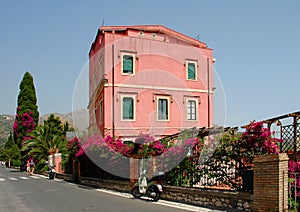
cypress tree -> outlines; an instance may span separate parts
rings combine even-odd
[[[24,141],[30,138],[29,134],[38,124],[39,114],[38,110],[36,94],[34,85],[33,78],[29,72],[26,72],[24,75],[19,87],[20,90],[18,95],[17,104],[16,116],[13,128],[14,132],[14,140],[20,149]]]

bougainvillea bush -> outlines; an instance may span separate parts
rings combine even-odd
[[[29,134],[35,129],[36,125],[36,124],[33,117],[33,113],[31,110],[30,112],[26,112],[21,115],[16,114],[16,118],[13,126],[14,134],[14,135],[17,140],[20,136],[21,138],[21,147],[23,146],[24,142],[25,141],[31,139],[30,135]]]
[[[157,139],[149,134],[139,134],[134,142],[123,142],[121,138],[114,139],[109,135],[104,138],[99,135],[94,135],[83,138],[75,138],[69,141],[69,147],[70,155],[77,159],[82,157],[88,157],[97,165],[105,170],[107,169],[110,171],[115,167],[119,169],[128,169],[129,158],[142,159],[149,159],[155,157],[156,159],[156,166],[159,171],[167,171],[169,170],[181,162],[187,155],[189,153],[190,157],[195,157],[194,152],[200,152],[201,145],[198,138],[187,138],[184,140],[179,140],[174,143],[172,142],[168,143]]]
[[[196,166],[194,180],[195,178],[195,183],[200,182],[203,176],[210,176],[214,181],[212,182],[218,181],[218,184],[225,188],[240,189],[242,185],[242,179],[244,175],[253,164],[253,160],[255,156],[265,154],[279,154],[279,145],[281,140],[274,137],[274,132],[272,132],[267,128],[264,127],[263,122],[251,122],[246,128],[245,132],[241,133],[237,133],[233,131],[226,132],[221,135],[216,135],[214,139],[206,139],[203,150],[198,162],[201,162]],[[201,185],[212,186],[209,181]],[[234,170],[233,172],[225,170]]]
[[[101,157],[111,156],[110,153],[114,152],[114,155],[118,153],[121,156],[146,158],[150,156],[156,156],[161,154],[166,151],[166,145],[162,144],[160,141],[155,139],[152,135],[146,134],[140,134],[136,139],[135,144],[127,143],[123,143],[121,138],[112,139],[114,138],[108,135],[104,138],[99,135],[94,135],[82,140],[81,142],[80,149],[79,148],[75,154],[77,158],[86,153],[91,153],[95,154],[96,153]]]
[[[246,130],[242,135],[240,139],[234,142],[234,150],[237,155],[238,157],[238,155],[248,163],[252,163],[254,158],[256,155],[269,154],[278,154],[279,152],[279,146],[282,141],[282,140],[274,137],[275,132],[271,132],[270,129],[264,127],[263,122],[250,122],[250,123],[246,128]]]

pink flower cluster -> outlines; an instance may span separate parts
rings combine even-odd
[[[247,148],[254,150],[254,152],[260,152],[270,154],[278,154],[279,152],[279,148],[278,143],[282,142],[282,140],[277,138],[271,137],[274,135],[274,131],[272,134],[271,132],[268,128],[264,128],[263,126],[263,122],[251,122],[247,127],[245,132],[242,135],[242,141],[246,141],[247,143]]]
[[[173,155],[182,154],[183,152],[187,152],[188,148],[192,148],[198,151],[200,151],[199,140],[198,138],[191,138],[186,140],[183,145],[179,145],[168,148],[158,140],[157,140],[152,136],[148,134],[140,134],[135,141],[136,144],[139,144],[137,152],[134,152],[136,146],[132,144],[123,143],[121,138],[114,139],[110,136],[103,137],[99,135],[94,135],[89,137],[85,139],[80,142],[78,138],[69,141],[69,148],[74,147],[74,143],[78,144],[75,154],[76,157],[79,157],[83,155],[88,152],[93,153],[104,156],[110,155],[111,156],[113,152],[118,154],[121,156],[131,157],[138,156],[148,157],[151,156],[157,156],[169,151],[169,153]]]
[[[27,129],[27,131],[33,130],[35,127],[34,118],[33,120],[32,114],[34,113],[30,112],[28,113],[26,112],[22,115],[21,120],[22,126],[26,127]]]
[[[67,146],[69,150],[69,155],[70,153],[71,157],[79,157],[76,155],[82,155],[84,153],[80,145],[78,137],[74,137],[73,139],[69,140],[68,139],[68,144]]]
[[[111,136],[107,136],[106,139],[99,135],[94,135],[82,140],[81,144],[80,145],[78,141],[79,147],[74,156],[79,157],[85,154],[85,152],[92,152],[100,154],[109,154],[109,152],[115,152],[124,155],[128,155],[130,152],[130,148],[125,144],[123,144],[122,140],[119,138],[115,140]]]
[[[21,125],[25,130],[26,135],[34,130],[36,125],[32,116],[33,114],[33,112],[32,111],[28,112],[30,113],[26,112],[20,117],[17,113],[15,121],[13,125],[14,135],[18,138],[19,136],[18,131],[19,131],[18,129]],[[22,143],[27,140],[31,139],[31,137],[30,136],[26,136],[22,139]],[[19,110],[19,107],[16,109]]]

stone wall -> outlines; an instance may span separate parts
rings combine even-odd
[[[79,180],[81,184],[91,186],[97,188],[101,188],[105,189],[112,190],[129,193],[131,190],[130,184],[129,181],[123,181],[111,180],[107,180],[96,178],[84,177],[80,177]]]
[[[191,204],[222,209],[236,209],[242,211],[251,211],[252,196],[250,193],[242,192],[235,192],[219,190],[206,189],[196,188],[188,188],[180,187],[164,186],[164,190],[162,195],[162,199],[181,202],[189,203]]]

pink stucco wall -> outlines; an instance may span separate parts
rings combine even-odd
[[[174,37],[174,34],[155,33],[155,37],[152,32],[143,31],[142,36],[139,30],[127,30],[126,33],[110,32],[103,32],[97,36],[90,53],[90,102],[89,106],[90,114],[90,124],[96,124],[95,109],[99,106],[99,99],[103,99],[104,105],[104,120],[102,124],[97,123],[99,129],[106,133],[111,134],[113,118],[112,97],[112,89],[113,83],[112,76],[114,70],[114,88],[115,92],[114,105],[114,119],[116,136],[133,137],[141,132],[149,132],[158,137],[176,133],[178,130],[191,127],[208,127],[208,91],[207,61],[209,61],[210,70],[209,83],[211,91],[213,87],[212,50],[207,48],[197,47],[189,43],[182,36]],[[135,95],[136,115],[135,121],[121,121],[121,97],[125,94]],[[136,57],[135,75],[131,76],[121,74],[121,54],[125,51],[129,51],[135,53]],[[162,96],[170,97],[170,121],[157,121],[157,98]],[[187,121],[186,99],[191,98],[198,100],[198,119],[195,121]],[[185,63],[186,59],[198,62],[197,72],[197,80],[194,81],[186,79],[186,68]],[[210,123],[213,124],[213,95],[211,92],[210,97]],[[99,82],[104,78],[108,80],[104,84]],[[112,44],[114,47],[114,58],[112,58]],[[96,116],[100,116],[99,110],[96,110]]]

